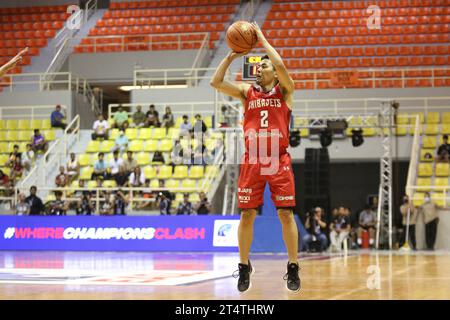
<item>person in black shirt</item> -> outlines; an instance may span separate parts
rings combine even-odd
[[[320,241],[320,250],[322,251],[326,250],[327,244],[327,238],[325,234],[327,225],[322,219],[323,209],[318,206],[307,213],[307,217],[305,223],[305,227],[308,233],[303,237],[304,242],[307,252],[311,251],[311,245],[313,241]]]
[[[186,214],[189,215],[194,213],[193,207],[191,202],[189,200],[189,195],[190,194],[186,193],[184,195],[184,200],[178,206],[177,211],[177,215],[182,215]]]
[[[159,204],[160,214],[163,215],[170,215],[171,201],[171,199],[167,197],[168,194],[164,192],[159,192],[158,196],[157,201]]]
[[[92,196],[90,192],[88,191],[83,191],[82,197],[81,198],[77,205],[76,211],[77,215],[92,215],[94,211],[94,204],[92,200]]]
[[[211,206],[204,192],[203,191],[199,193],[200,200],[197,204],[195,209],[198,215],[205,215],[209,214],[211,210]]]
[[[149,106],[149,111],[147,111],[146,116],[146,127],[150,127],[152,126],[156,127],[160,127],[159,115],[158,111],[155,110],[155,106],[153,104]]]
[[[13,152],[10,153],[7,162],[4,164],[8,167],[13,167],[16,160],[16,158],[20,157],[20,159],[22,154],[19,151],[19,147],[16,143],[13,147]]]
[[[448,142],[448,135],[443,135],[443,144],[439,146],[437,153],[438,157],[438,162],[449,162],[450,160],[450,145]]]
[[[116,193],[114,199],[114,214],[117,215],[125,215],[125,209],[129,202],[127,196],[126,197],[120,188]]]
[[[161,151],[155,151],[154,155],[153,156],[152,163],[165,163],[165,160],[163,155]]]
[[[68,209],[66,204],[64,200],[62,200],[62,192],[60,191],[56,191],[55,193],[56,199],[50,203],[49,212],[50,215],[66,215],[67,209]]]
[[[119,167],[119,171],[114,177],[118,187],[123,187],[127,186],[128,182],[128,178],[129,174],[126,172],[125,167],[126,166],[120,165]]]
[[[39,197],[36,196],[37,189],[35,185],[30,188],[30,194],[25,200],[25,202],[29,204],[30,208],[30,215],[42,215],[44,212],[44,205],[42,201]]]

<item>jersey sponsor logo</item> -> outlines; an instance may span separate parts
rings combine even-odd
[[[266,107],[275,107],[280,108],[282,104],[281,101],[281,99],[274,99],[270,98],[268,99],[257,99],[249,101],[248,106],[248,110],[252,109]]]
[[[252,193],[252,189],[250,188],[238,188],[238,192],[243,193]]]
[[[283,134],[277,129],[267,131],[269,130],[266,129],[261,129],[257,131],[252,130],[248,130],[246,133],[249,139],[256,138],[260,137],[261,138],[274,137],[281,138],[279,139],[283,138]]]
[[[294,200],[294,196],[293,195],[289,196],[278,196],[277,194],[276,199],[277,201],[290,200]]]
[[[249,196],[240,196],[242,195],[238,196],[239,202],[242,203],[247,203],[249,202],[251,197]]]

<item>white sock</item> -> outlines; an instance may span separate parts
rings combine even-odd
[[[370,246],[371,245],[374,243],[374,239],[370,239],[369,242]]]
[[[357,240],[358,245],[361,245],[362,244],[362,240],[363,239],[359,238]]]

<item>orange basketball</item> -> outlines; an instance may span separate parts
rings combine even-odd
[[[230,48],[235,52],[239,53],[248,51],[252,49],[256,45],[257,41],[257,35],[253,27],[249,22],[245,21],[237,21],[230,26],[227,31],[226,38],[227,43]]]

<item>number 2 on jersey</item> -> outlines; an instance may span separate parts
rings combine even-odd
[[[264,127],[268,127],[268,110],[262,110],[261,112],[260,110],[261,120],[261,125],[259,126]]]

